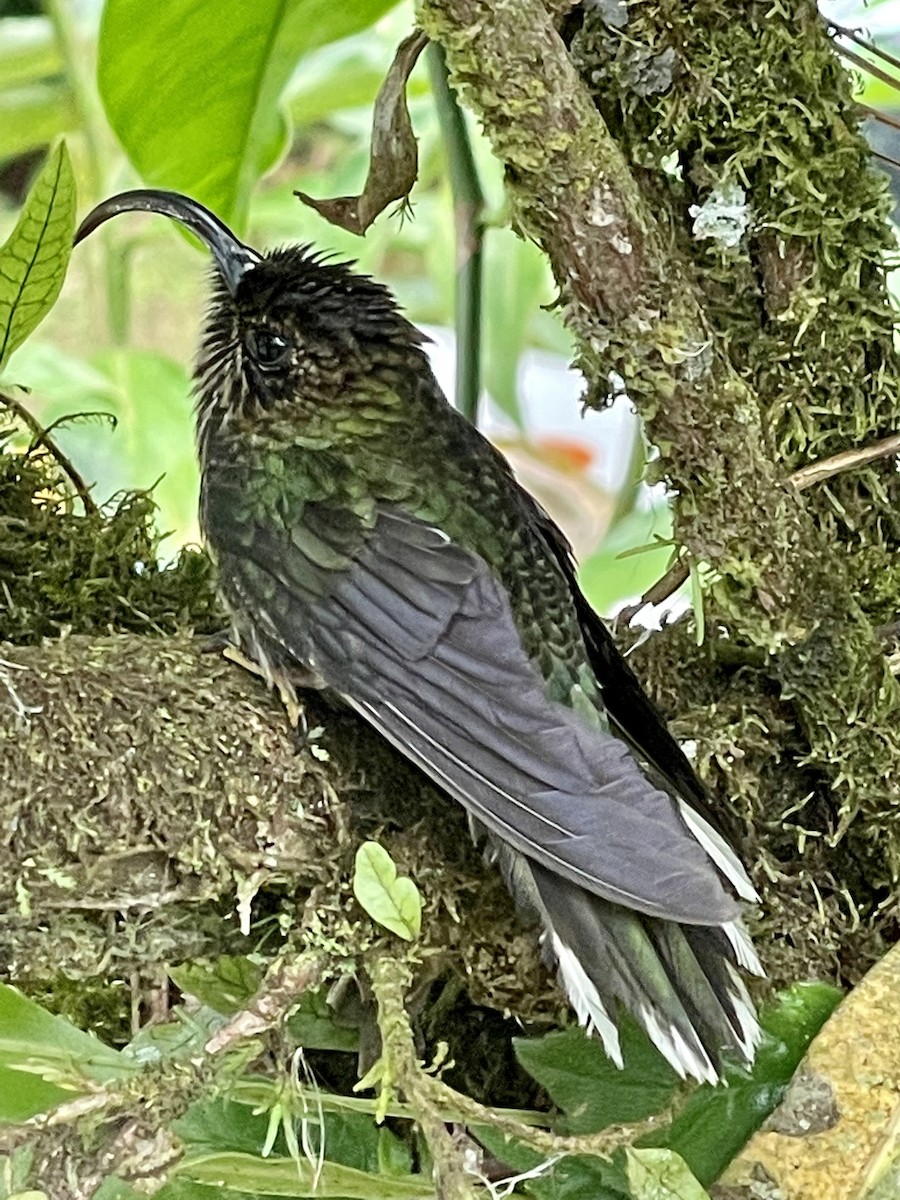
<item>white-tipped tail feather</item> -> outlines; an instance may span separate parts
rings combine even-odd
[[[757,1018],[755,1010],[745,985],[733,965],[729,963],[725,965],[733,985],[728,992],[728,996],[740,1027],[740,1051],[746,1063],[751,1063],[755,1056],[755,1052],[762,1039],[762,1031]]]
[[[734,952],[738,965],[758,977],[764,977],[765,973],[748,933],[740,921],[734,921],[721,926]]]
[[[718,1081],[718,1074],[706,1051],[695,1037],[691,1042],[674,1026],[663,1026],[657,1014],[647,1006],[642,1006],[635,1014],[653,1043],[677,1073],[681,1079],[692,1078],[715,1085]]]
[[[620,1067],[623,1061],[617,1026],[617,1006],[628,1008],[679,1076],[713,1084],[719,1080],[720,1053],[730,1050],[749,1064],[760,1036],[752,1004],[736,967],[759,967],[739,922],[726,926],[688,926],[632,912],[593,895],[501,846],[498,857],[509,885],[526,909],[539,915],[544,928],[543,943],[558,969],[560,982],[581,1024],[601,1038],[608,1056]]]
[[[594,984],[588,976],[573,950],[551,928],[550,933],[552,952],[556,960],[561,983],[581,1025],[590,1033],[595,1032],[600,1036],[606,1053],[616,1066],[622,1069],[623,1061],[618,1030],[611,1018]]]
[[[759,903],[759,897],[737,855],[722,836],[695,810],[683,801],[679,801],[679,811],[687,826],[718,869],[726,878],[741,899],[753,904]]]

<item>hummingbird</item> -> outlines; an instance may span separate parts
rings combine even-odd
[[[405,318],[387,287],[305,244],[260,253],[239,240],[208,208],[180,193],[138,188],[101,202],[80,224],[76,244],[112,216],[137,209],[173,218],[202,240],[213,258],[211,298],[195,370],[197,444],[201,473],[200,520],[239,645],[272,683],[328,688],[466,810],[474,837],[502,873],[521,911],[540,926],[543,950],[579,1020],[621,1068],[619,1006],[631,1012],[679,1076],[714,1083],[720,1078],[723,1052],[751,1064],[761,1033],[741,972],[763,974],[738,903],[758,899],[739,858],[720,828],[691,765],[578,585],[572,553],[562,531],[516,480],[505,458],[447,401],[428,363],[425,335]]]

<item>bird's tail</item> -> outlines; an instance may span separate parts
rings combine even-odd
[[[582,1024],[599,1034],[610,1057],[621,1067],[622,1057],[615,1017],[617,1001],[634,1015],[679,1076],[717,1083],[721,1051],[732,1050],[746,1063],[751,1063],[761,1035],[755,1012],[738,969],[763,974],[749,938],[738,920],[722,926],[689,926],[648,917],[597,897],[531,861],[520,859],[511,873],[517,876],[514,890],[520,897],[530,892],[544,926],[544,946],[559,970],[560,980]]]

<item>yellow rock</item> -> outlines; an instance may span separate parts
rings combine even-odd
[[[845,999],[815,1039],[780,1105],[732,1164],[711,1194],[726,1200],[900,1200],[900,948],[895,946]]]

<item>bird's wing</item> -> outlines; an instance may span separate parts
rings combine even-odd
[[[738,906],[724,889],[712,861],[688,829],[673,800],[648,782],[623,743],[548,697],[542,677],[526,655],[504,590],[481,557],[453,543],[442,531],[393,507],[378,507],[368,528],[343,510],[308,504],[299,523],[247,526],[221,521],[210,532],[228,575],[269,636],[316,671],[387,738],[457,800],[490,831],[535,862],[602,897],[652,916],[698,924],[717,924],[735,919]]]
[[[569,587],[590,658],[597,677],[608,716],[620,733],[657,771],[668,787],[688,800],[710,820],[716,819],[709,810],[705,791],[681,748],[617,647],[610,632],[585,599],[580,589],[571,547],[558,527],[527,493],[522,492],[522,497],[548,549],[560,566]]]
[[[525,492],[521,491],[522,500],[535,527],[566,578],[589,658],[600,687],[601,695],[611,726],[628,744],[656,778],[671,794],[680,798],[682,815],[742,899],[755,903],[759,898],[742,864],[729,843],[733,832],[728,814],[711,808],[706,790],[654,704],[619,651],[609,630],[587,601],[580,589],[571,548],[560,530],[545,511]]]

